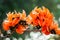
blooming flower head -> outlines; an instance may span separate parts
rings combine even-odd
[[[35,7],[30,13],[28,16],[29,17],[27,18],[31,20],[28,20],[29,22],[27,23],[31,22],[29,23],[37,27],[38,29],[41,28],[41,32],[47,35],[51,33],[52,32],[50,30],[54,29],[55,30],[58,28],[57,23],[56,25],[53,19],[54,16],[53,15],[47,8],[43,7],[41,8]],[[31,18],[32,19],[30,19],[30,18]],[[38,27],[38,25],[39,25],[39,26]]]
[[[16,29],[16,32],[19,34],[23,34],[26,29],[25,28],[23,25],[18,25]]]
[[[20,12],[16,12],[16,11],[11,13],[10,11],[7,15],[7,18],[3,21],[2,26],[3,24],[3,29],[6,31],[15,29],[17,33],[22,34],[22,32],[24,32],[27,27],[24,25],[27,25],[26,20],[25,22],[26,18],[26,14],[24,10],[23,11],[21,14]],[[20,31],[17,31],[18,30]]]

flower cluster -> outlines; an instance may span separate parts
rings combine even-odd
[[[26,15],[26,11],[25,13],[24,9],[22,13],[18,12],[14,11],[16,12],[10,12],[7,14],[7,18],[3,21],[2,26],[3,24],[3,28],[5,31],[12,30],[16,31],[18,34],[23,34],[27,29],[29,24],[30,25],[34,25],[32,26],[39,30],[43,33],[47,35],[52,34],[60,34],[60,29],[58,28],[58,24],[55,22],[53,18],[55,17],[53,15],[47,8],[43,7],[41,8],[35,7],[30,13],[27,17]]]
[[[22,13],[16,12],[16,11],[11,13],[10,11],[7,15],[7,18],[4,20],[2,26],[3,24],[3,28],[5,31],[12,30],[13,31],[14,29],[17,33],[22,34],[24,34],[22,33],[26,30],[27,26],[26,19],[26,14],[24,10],[23,11]]]

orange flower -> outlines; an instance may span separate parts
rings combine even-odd
[[[12,25],[10,26],[13,26],[17,24],[20,20],[21,18],[20,17],[20,13],[14,12],[11,13],[10,11],[7,15],[7,20],[10,22],[12,22]],[[15,13],[15,14],[14,15],[14,13]]]
[[[54,29],[54,30],[58,29],[58,24],[54,22],[52,22],[50,26],[50,30]]]
[[[60,29],[58,28],[58,24],[57,24],[53,22],[49,25],[51,26],[48,26],[42,27],[42,33],[46,34],[47,35],[51,33],[52,34],[60,34]]]
[[[23,25],[18,25],[16,29],[16,32],[19,34],[23,34],[26,29],[25,28]]]
[[[13,19],[12,24],[12,26],[14,26],[19,23],[20,19],[18,16],[17,18]]]
[[[39,13],[36,12],[37,7],[35,7],[34,10],[32,10],[28,16],[27,21],[29,25],[29,23],[34,25],[36,25],[34,26],[38,25],[38,17],[37,17]]]
[[[14,15],[13,11],[12,14],[10,11],[7,15],[7,19],[4,20],[2,26],[3,24],[3,28],[6,32],[7,31],[11,28],[9,27],[14,27],[17,23],[18,25],[18,23],[20,20],[20,14],[16,14],[18,13],[16,11]]]
[[[47,35],[51,34],[50,33],[49,28],[45,26],[46,27],[42,27],[42,33],[46,34]]]
[[[55,30],[56,34],[59,35],[60,35],[60,28],[59,28]]]
[[[51,25],[53,21],[53,14],[51,13],[50,12],[47,8],[43,7],[41,8],[43,9],[35,7],[34,10],[31,11],[29,16],[31,17],[29,18],[33,18],[29,21],[31,21],[31,24],[36,26],[36,28],[38,24],[42,29],[42,33],[46,34],[46,35],[50,34],[50,29],[54,27],[55,29],[55,25],[51,26]]]
[[[47,25],[48,26],[52,23],[53,19],[53,15],[51,14],[47,8],[43,7],[42,11],[40,12],[42,13],[39,13],[40,25],[42,26]]]
[[[53,19],[53,15],[51,14],[47,8],[43,7],[41,8],[43,9],[35,7],[30,13],[29,16],[31,16],[27,19],[32,18],[30,20],[31,24],[36,26],[39,25],[41,26],[39,27],[45,27],[45,25],[48,26],[52,23]],[[28,21],[29,21],[29,20],[28,19]]]
[[[11,13],[10,11],[7,15],[7,20],[6,18],[3,22],[3,29],[6,31],[11,30],[16,30],[17,33],[22,34],[25,30],[27,27],[25,27],[27,24],[25,20],[26,20],[26,14],[24,10],[23,9],[22,15],[19,11],[18,14],[16,11]],[[5,21],[6,20],[8,21]],[[14,29],[12,29],[12,28],[13,28]]]
[[[50,28],[51,35],[52,34],[60,34],[58,28],[59,30],[58,25],[59,24],[52,22],[49,28]]]
[[[3,29],[6,31],[8,31],[10,28],[11,22],[4,21],[2,25],[3,25]]]

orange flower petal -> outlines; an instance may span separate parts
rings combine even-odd
[[[16,32],[19,34],[23,34],[25,30],[25,27],[22,25],[18,25],[18,28],[16,28]]]
[[[47,27],[43,27],[42,29],[42,33],[46,34],[47,35],[51,34],[50,33],[48,28]]]
[[[3,28],[6,32],[7,31],[11,28],[10,27],[9,28],[10,24],[6,22],[4,22],[3,24]]]
[[[20,20],[20,18],[18,17],[16,18],[12,21],[12,26],[15,26],[17,23],[18,25],[18,23]]]
[[[56,34],[60,35],[60,28],[59,28],[55,30],[56,32]]]

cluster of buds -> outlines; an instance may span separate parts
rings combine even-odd
[[[41,8],[35,7],[30,13],[27,17],[26,15],[26,11],[25,13],[24,9],[22,13],[18,12],[14,11],[16,12],[10,12],[7,14],[7,18],[3,21],[2,25],[4,30],[6,31],[11,30],[17,32],[19,34],[23,34],[29,27],[27,26],[32,25],[33,25],[33,28],[35,28],[39,30],[41,31],[39,32],[46,34],[46,35],[53,34],[58,34],[59,35],[60,34],[60,30],[57,23],[53,20],[54,16],[53,15],[47,8],[43,7]]]

